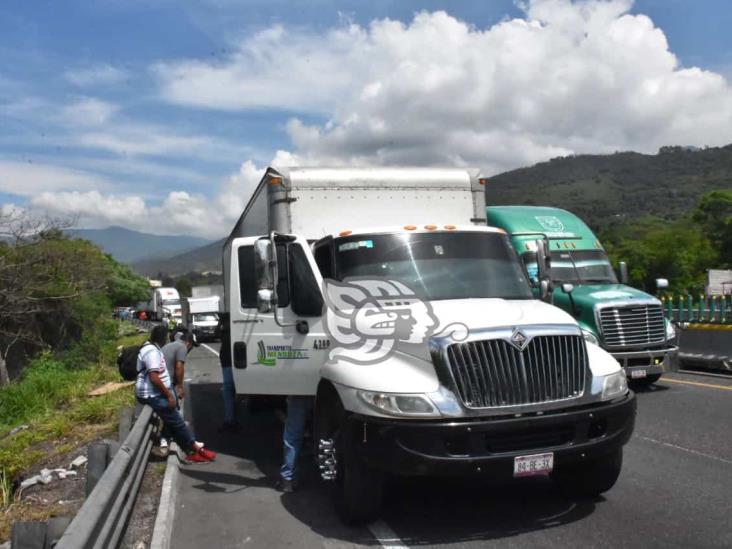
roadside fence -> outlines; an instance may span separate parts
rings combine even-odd
[[[732,295],[718,296],[712,296],[687,294],[678,296],[660,296],[663,305],[666,317],[672,321],[678,323],[726,324],[732,324]]]

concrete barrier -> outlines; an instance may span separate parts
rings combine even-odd
[[[678,330],[679,340],[679,347],[678,358],[682,366],[689,365],[728,371],[732,371],[732,325],[706,324],[688,324],[683,326]]]

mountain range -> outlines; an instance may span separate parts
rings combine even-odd
[[[73,229],[66,231],[70,236],[88,240],[96,244],[120,262],[131,264],[147,258],[153,260],[168,258],[205,245],[211,242],[205,239],[189,236],[170,236],[149,234],[116,226],[112,226],[104,229]]]
[[[697,148],[676,146],[662,147],[656,155],[631,152],[620,152],[608,155],[580,155],[557,158],[528,167],[510,171],[490,177],[486,186],[486,201],[487,205],[530,204],[562,207],[576,213],[596,229],[646,216],[674,220],[691,211],[701,195],[713,189],[732,189],[732,144],[722,147]],[[131,263],[137,272],[151,276],[163,273],[175,276],[194,271],[220,271],[223,240],[209,242],[191,237],[159,237],[113,227],[84,237],[102,244],[93,238],[107,233],[111,236],[102,246],[119,259]],[[155,250],[138,242],[131,234],[147,237],[145,242],[155,243]]]

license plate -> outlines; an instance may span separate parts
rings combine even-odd
[[[631,373],[631,378],[634,379],[644,378],[648,376],[646,370],[642,369],[640,370],[632,370]]]
[[[519,456],[514,459],[514,477],[522,477],[542,475],[547,475],[552,471],[554,454],[552,453],[539,454],[526,456]]]

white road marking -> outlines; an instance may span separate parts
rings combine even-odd
[[[730,460],[688,448],[671,443],[657,440],[652,438],[639,435],[634,435],[634,437],[657,444],[668,447],[687,452],[698,456],[707,458],[731,465],[732,465],[732,460]]]
[[[402,543],[402,540],[397,535],[383,520],[380,519],[368,525],[369,530],[384,549],[408,549],[408,547]]]
[[[219,352],[216,351],[216,350],[209,346],[203,343],[202,343],[199,345],[207,349],[211,352],[218,357],[219,356]]]

